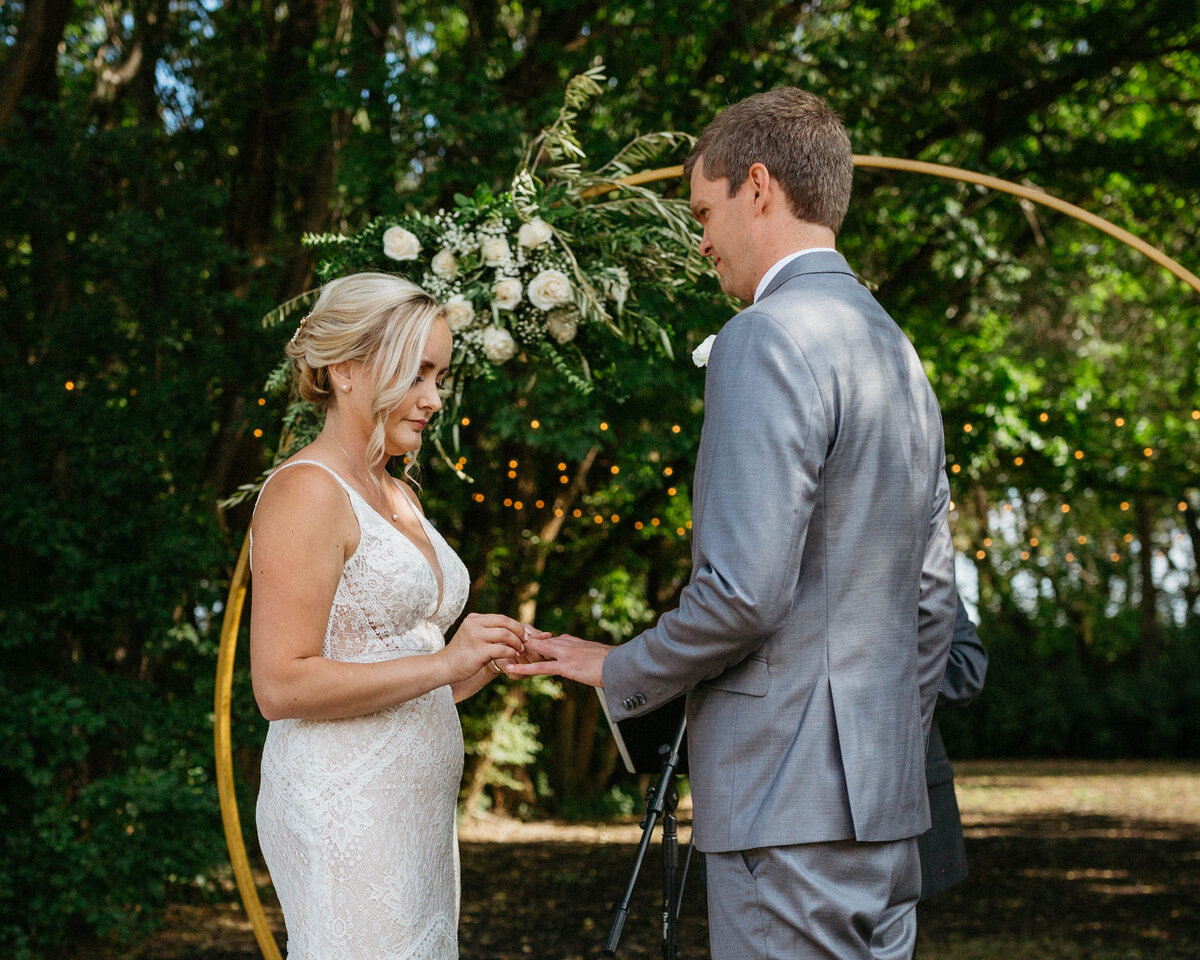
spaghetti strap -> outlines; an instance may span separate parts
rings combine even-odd
[[[301,459],[287,462],[271,471],[261,487],[255,501],[255,508],[270,481],[283,470],[296,465],[305,464],[315,465],[326,471],[346,490],[352,490],[346,482],[329,466],[319,461],[311,459]]]

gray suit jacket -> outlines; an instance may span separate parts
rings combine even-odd
[[[952,548],[946,519],[949,498],[939,406],[913,347],[837,253],[816,252],[795,259],[774,278],[762,298],[726,324],[714,342],[706,376],[705,417],[693,489],[693,574],[677,609],[662,616],[655,627],[610,652],[604,667],[605,696],[613,720],[640,715],[687,691],[688,742],[697,847],[710,852],[843,839],[885,841],[916,836],[930,826],[924,774],[927,737],[953,627],[955,598]]]

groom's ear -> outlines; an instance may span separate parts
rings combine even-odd
[[[774,191],[769,171],[760,161],[750,165],[747,178],[747,186],[755,192],[753,198],[756,213],[763,212]]]

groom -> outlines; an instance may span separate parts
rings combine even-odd
[[[852,156],[847,132],[819,96],[783,87],[730,105],[706,128],[687,161],[692,211],[702,228],[701,253],[712,257],[724,291],[751,304],[725,325],[714,342],[706,375],[705,416],[694,481],[693,574],[677,609],[663,615],[655,627],[617,648],[564,636],[529,643],[547,662],[509,667],[511,674],[555,673],[603,688],[614,721],[646,713],[685,692],[696,844],[707,856],[710,939],[715,960],[790,958],[905,960],[912,955],[921,878],[916,839],[930,824],[924,774],[926,740],[954,623],[956,602],[941,421],[937,402],[914,348],[833,247],[851,195]]]

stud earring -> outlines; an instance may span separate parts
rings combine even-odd
[[[344,392],[348,392],[351,388],[349,384],[343,384],[342,388]]]

